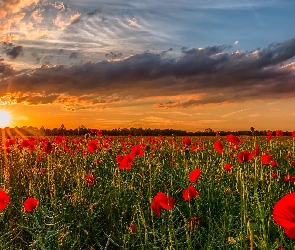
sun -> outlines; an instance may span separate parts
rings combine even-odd
[[[11,116],[9,112],[2,110],[0,110],[0,128],[3,128],[9,125],[11,120]]]

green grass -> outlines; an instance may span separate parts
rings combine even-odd
[[[290,137],[274,137],[269,142],[265,138],[245,137],[237,150],[232,148],[225,138],[220,138],[225,150],[221,155],[212,147],[217,138],[199,138],[204,149],[198,149],[197,138],[190,138],[197,147],[193,152],[190,147],[183,148],[182,138],[165,138],[157,137],[152,141],[146,138],[130,137],[109,138],[89,135],[79,139],[79,144],[74,143],[71,138],[59,145],[54,144],[54,138],[50,138],[55,152],[48,154],[43,152],[42,141],[35,140],[35,149],[22,148],[20,144],[22,139],[9,147],[10,151],[6,154],[2,149],[0,154],[1,178],[1,188],[9,194],[10,201],[6,209],[0,212],[0,249],[171,249],[250,249],[248,220],[253,219],[258,223],[254,233],[254,249],[277,249],[282,245],[286,249],[293,249],[295,242],[284,235],[283,229],[274,223],[272,216],[272,210],[275,203],[286,194],[294,191],[294,183],[283,181],[286,174],[295,175],[295,167],[290,166],[290,161],[294,161],[294,140]],[[160,191],[178,200],[172,210],[161,210],[160,218],[149,208],[154,196]],[[135,156],[131,170],[120,170],[116,158],[118,154],[124,155],[131,152],[132,145],[141,143],[145,143],[144,156]],[[182,193],[190,184],[188,177],[189,173],[197,168],[201,168],[201,176],[193,185],[200,194],[189,202],[182,199]],[[237,154],[244,150],[253,151],[257,142],[261,152],[249,162],[238,163]],[[31,213],[24,211],[23,202],[30,197],[36,197],[39,201],[37,208]],[[277,167],[261,164],[261,153],[270,153],[278,163]],[[87,145],[89,138],[98,139],[101,149],[92,153],[88,152]],[[93,186],[87,185],[85,177],[91,172],[96,180]],[[230,172],[224,171],[223,166],[230,162],[234,169]],[[71,148],[67,153],[62,149],[65,143]],[[199,219],[190,225],[189,220],[195,216]],[[130,229],[131,223],[135,225],[136,230],[133,234]],[[270,178],[273,172],[278,173],[278,178]],[[37,160],[39,155],[43,156],[41,160]],[[178,143],[171,143],[172,139]]]

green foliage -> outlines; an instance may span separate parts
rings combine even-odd
[[[10,201],[5,210],[0,211],[1,249],[161,249],[249,249],[249,239],[250,231],[247,221],[255,219],[254,242],[255,249],[276,249],[281,245],[290,250],[295,243],[284,235],[282,229],[272,220],[272,210],[275,203],[284,195],[294,190],[294,183],[283,181],[286,174],[295,175],[295,168],[290,165],[290,161],[294,161],[294,139],[287,137],[274,138],[269,142],[265,138],[244,137],[238,148],[232,147],[224,138],[219,137],[224,147],[222,155],[213,148],[213,144],[218,138],[211,137],[201,138],[191,137],[192,146],[184,146],[180,137],[156,137],[152,138],[140,137],[109,137],[91,134],[80,138],[64,138],[60,144],[55,142],[55,137],[48,138],[52,145],[52,152],[44,152],[44,138],[34,138],[34,149],[22,147],[20,138],[8,147],[6,152],[3,140],[0,160],[3,167],[0,181],[2,187],[9,195]],[[172,210],[162,210],[159,218],[150,208],[153,197],[160,191],[175,199],[176,203]],[[119,169],[116,157],[130,153],[133,145],[139,145],[144,149],[144,156],[134,156],[131,170]],[[183,200],[182,193],[191,183],[188,179],[189,173],[197,168],[201,168],[201,177],[193,184],[200,195],[189,201]],[[241,163],[237,161],[237,154],[244,150],[254,151],[256,142],[262,152],[250,161]],[[24,210],[23,202],[30,197],[36,197],[39,201],[37,208],[30,212]],[[278,163],[277,168],[261,162],[262,153],[270,153]],[[97,140],[99,148],[92,153],[88,151],[87,145],[90,140]],[[86,179],[87,174],[93,174],[94,184],[90,186]],[[228,172],[222,167],[227,163],[232,164],[232,171]],[[274,171],[279,178],[270,177]],[[135,225],[135,233],[130,228],[131,224]]]

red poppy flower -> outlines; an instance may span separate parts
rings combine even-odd
[[[133,155],[136,156],[143,156],[144,154],[143,149],[142,151],[141,145],[136,145],[132,147],[132,151],[131,149]]]
[[[272,155],[270,154],[264,154],[261,156],[261,160],[264,165],[265,163],[265,165],[270,163]]]
[[[283,136],[283,131],[281,130],[277,130],[276,132],[276,136]]]
[[[24,205],[25,209],[27,212],[31,212],[36,208],[38,204],[38,200],[35,198],[28,198],[28,199],[24,201]]]
[[[0,191],[0,210],[4,210],[7,206],[10,200],[10,199],[8,195],[5,191],[1,190]]]
[[[156,196],[155,195],[154,200],[158,201],[161,207],[166,210],[171,210],[173,207],[175,203],[175,200],[171,197],[170,197],[165,194],[161,192],[158,192]]]
[[[273,217],[276,223],[285,229],[285,232],[288,237],[291,238],[295,239],[295,192],[289,194],[287,194],[276,203],[273,210]]]
[[[150,207],[156,214],[159,218],[160,215],[161,209],[162,208],[166,210],[171,210],[173,207],[176,201],[171,197],[170,197],[165,194],[161,192],[158,192],[156,196],[154,198]]]
[[[123,159],[124,157],[120,155],[117,155],[116,160],[117,163],[120,163]]]
[[[194,170],[189,174],[189,178],[190,182],[196,182],[196,180],[200,177],[200,173],[201,173],[199,168]]]
[[[48,154],[50,154],[53,150],[53,148],[50,142],[48,140],[48,142],[44,144],[44,152]]]
[[[238,154],[238,161],[242,163],[242,162],[246,162],[251,160],[253,156],[252,154],[251,154],[246,150],[241,152]]]
[[[253,157],[254,156],[258,156],[260,153],[259,145],[257,144],[255,144],[255,148],[252,152]]]
[[[100,150],[100,148],[98,144],[98,140],[92,140],[88,142],[88,151],[92,153],[96,150]]]
[[[191,140],[187,137],[185,137],[182,142],[184,142],[182,143],[186,146],[190,146],[191,144]]]
[[[135,233],[136,232],[136,228],[134,224],[132,222],[130,225],[130,229],[131,233]]]
[[[199,194],[193,185],[190,185],[188,188],[183,191],[183,195],[182,195],[184,199],[188,201],[194,198],[195,197],[199,196]]]
[[[100,137],[104,134],[102,134],[102,130],[98,130],[96,134],[98,134],[96,135]]]
[[[272,172],[271,177],[275,179],[279,177],[278,176],[277,173],[273,173]]]
[[[224,149],[223,150],[223,146],[220,140],[216,140],[218,141],[215,141],[214,145],[214,149],[216,149],[219,153],[223,153]]]
[[[228,135],[226,137],[227,142],[229,142],[233,144],[234,145],[236,145],[240,143],[240,139],[236,136],[232,134]]]
[[[268,131],[267,134],[267,139],[268,141],[271,140],[272,132],[273,131]]]
[[[119,168],[121,170],[125,169],[130,170],[132,167],[132,163],[134,159],[134,155],[132,154],[128,154],[124,156],[120,163]]]
[[[24,139],[20,145],[22,148],[27,148],[31,150],[34,150],[34,140],[32,140]]]
[[[292,135],[294,139],[295,137],[295,131],[292,131]]]
[[[227,163],[224,167],[224,169],[228,172],[230,172],[232,169],[232,165],[229,163]]]
[[[57,145],[61,144],[65,138],[62,136],[57,136],[54,141]]]
[[[94,178],[92,174],[87,174],[86,177],[86,182],[89,186],[93,186],[94,184]]]
[[[275,160],[271,160],[271,162],[270,162],[272,167],[277,167],[278,165],[277,161]]]
[[[171,197],[170,197],[165,194],[161,192],[158,192],[156,196],[154,198],[150,207],[156,214],[159,218],[161,214],[161,208],[168,210],[171,210],[173,207],[176,201]]]
[[[291,180],[291,176],[292,175],[288,174],[284,177],[284,181],[287,182]]]
[[[43,174],[47,172],[46,169],[40,169],[40,174]]]

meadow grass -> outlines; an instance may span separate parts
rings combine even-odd
[[[294,191],[294,183],[292,179],[285,181],[286,175],[295,176],[294,157],[294,137],[273,137],[270,141],[265,138],[246,137],[235,147],[223,137],[190,138],[192,145],[184,145],[183,138],[171,137],[102,137],[90,134],[81,138],[63,138],[62,142],[57,143],[54,138],[48,138],[51,147],[48,153],[48,141],[43,138],[32,138],[33,149],[24,145],[19,137],[9,144],[4,144],[10,139],[3,141],[0,153],[1,175],[1,189],[8,193],[10,201],[6,208],[0,212],[0,249],[172,249],[250,249],[250,235],[252,232],[254,249],[272,250],[282,246],[286,249],[293,249],[295,242],[284,234],[284,230],[273,221],[272,214],[274,205],[282,196]],[[171,210],[162,209],[159,217],[150,207],[154,197],[160,191],[177,201]],[[123,156],[132,152],[132,146],[140,144],[144,154],[134,156],[131,169],[120,169],[116,159],[119,154]],[[256,143],[261,151],[249,161],[239,162],[237,154],[245,150],[254,151]],[[188,201],[183,199],[183,192],[191,183],[200,195]],[[25,211],[23,203],[30,196],[39,200],[38,206],[31,212]],[[273,159],[277,161],[277,167],[262,163],[261,154],[271,154]],[[192,170],[201,169],[201,175],[194,184],[187,179]],[[212,146],[216,140],[220,140],[224,149],[221,154]],[[95,139],[98,147],[90,153],[88,143]],[[256,230],[250,230],[248,220],[256,220]],[[232,171],[226,171],[223,166],[229,162],[232,166]],[[90,184],[85,177],[92,173],[94,182]],[[272,173],[277,173],[277,178],[273,178]]]

